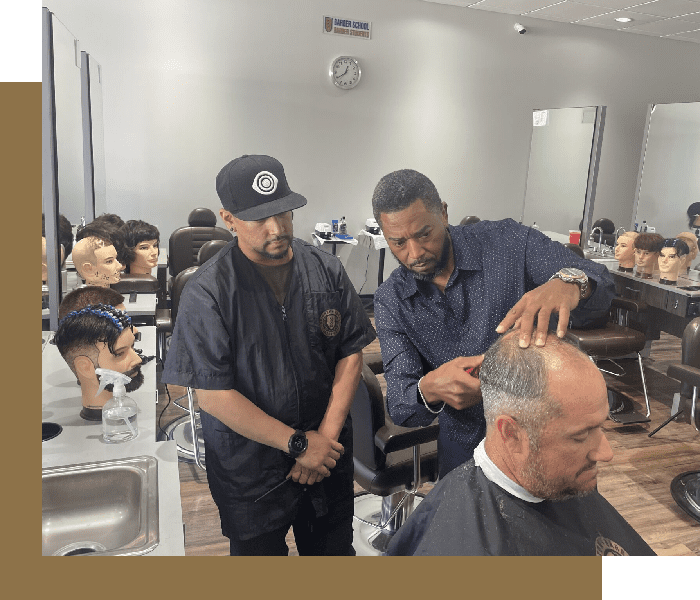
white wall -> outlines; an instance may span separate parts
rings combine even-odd
[[[295,213],[295,234],[307,238],[315,223],[346,215],[349,233],[358,231],[371,214],[371,194],[380,177],[397,168],[416,168],[430,177],[448,204],[452,224],[471,213],[485,219],[519,217],[525,188],[533,108],[608,105],[594,219],[605,215],[619,225],[630,225],[647,104],[700,100],[700,45],[580,26],[517,17],[529,30],[525,36],[513,32],[514,16],[410,0],[255,0],[119,0],[47,0],[48,4],[104,69],[104,129],[108,209],[126,218],[140,218],[158,225],[164,241],[197,205],[219,210],[214,181],[217,171],[229,160],[244,153],[268,153],[282,160],[292,189],[307,196],[309,205]],[[352,92],[334,89],[326,75],[332,59],[347,53],[361,60],[362,81]],[[322,34],[322,15],[326,14],[372,21],[371,41]]]

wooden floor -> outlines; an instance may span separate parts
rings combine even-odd
[[[680,417],[650,438],[646,435],[668,418],[673,395],[679,388],[678,382],[665,376],[667,365],[680,361],[680,340],[662,333],[662,338],[652,344],[651,354],[644,362],[651,405],[651,422],[643,425],[624,426],[608,420],[605,430],[615,454],[612,462],[599,467],[599,490],[659,555],[700,555],[700,524],[688,516],[675,502],[670,493],[670,483],[681,472],[700,469],[700,436],[688,422]],[[186,555],[229,555],[228,539],[221,535],[218,511],[210,496],[205,472],[189,462],[179,462]],[[641,381],[636,360],[625,360],[622,365],[628,373],[619,379],[605,374],[609,386],[631,398],[637,410],[645,412]],[[165,386],[158,383],[162,426],[185,413],[171,404],[166,409],[167,398]],[[287,538],[291,556],[298,555],[291,530]],[[172,399],[183,394],[183,388],[168,385]],[[375,341],[364,351],[377,353],[380,345]],[[362,490],[356,483],[356,490]]]

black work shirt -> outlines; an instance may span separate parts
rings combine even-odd
[[[278,303],[271,288],[234,241],[198,269],[183,291],[173,335],[162,378],[163,382],[205,390],[236,390],[270,416],[296,429],[317,430],[327,409],[337,362],[358,352],[376,337],[370,321],[339,260],[295,237],[292,243],[294,262],[289,291],[283,305]],[[219,420],[201,410],[209,485],[220,511],[224,535],[243,540],[282,527],[295,512],[303,487],[290,481],[258,502],[254,501],[283,480],[295,462],[281,451],[241,436]],[[323,514],[328,489],[339,477],[352,478],[352,435],[349,417],[338,441],[347,449],[329,477],[310,487],[318,514]]]

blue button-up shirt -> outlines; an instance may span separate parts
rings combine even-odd
[[[583,270],[596,285],[594,293],[571,313],[571,325],[584,328],[606,316],[614,291],[614,283],[605,266],[581,258],[567,248],[537,231],[508,219],[500,221],[484,221],[460,227],[450,227],[455,267],[442,294],[433,283],[416,280],[408,269],[400,265],[377,290],[374,299],[376,329],[380,342],[387,385],[387,403],[390,416],[396,424],[409,427],[428,425],[436,418],[417,397],[417,383],[422,375],[459,356],[475,356],[484,353],[498,336],[494,329],[525,293],[548,281],[553,274],[567,266]],[[440,414],[439,459],[441,476],[471,457],[474,449],[485,434],[483,403],[458,411],[447,405]]]

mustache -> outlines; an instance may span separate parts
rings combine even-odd
[[[266,245],[284,240],[290,243],[291,243],[292,239],[292,235],[280,235],[282,236],[277,236],[276,238],[269,240],[266,241],[265,244]]]

